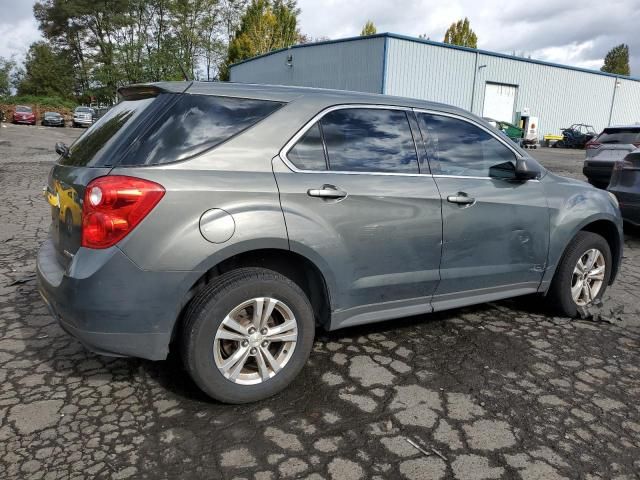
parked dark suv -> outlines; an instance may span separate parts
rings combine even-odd
[[[180,349],[187,371],[208,395],[225,402],[248,402],[264,398],[284,388],[301,371],[310,353],[317,325],[330,330],[528,294],[542,293],[563,314],[571,316],[600,297],[616,275],[622,252],[621,218],[615,197],[581,182],[552,175],[510,140],[482,120],[460,109],[411,99],[313,89],[217,83],[161,83],[120,89],[121,101],[70,146],[56,145],[61,158],[51,171],[45,194],[52,208],[52,237],[43,244],[38,256],[39,289],[63,328],[99,354],[165,359],[171,343]],[[74,200],[81,215],[63,222],[60,208]]]

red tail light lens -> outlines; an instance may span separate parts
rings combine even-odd
[[[602,144],[594,141],[589,141],[591,142],[587,142],[585,146],[586,149],[596,149],[600,148]]]
[[[124,176],[104,176],[96,179],[89,183],[85,192],[82,216],[82,247],[101,249],[110,247],[120,241],[134,229],[148,214],[156,205],[164,195],[165,189],[157,183],[142,179]]]

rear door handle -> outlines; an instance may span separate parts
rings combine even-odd
[[[317,197],[327,199],[339,199],[347,197],[347,192],[343,191],[332,185],[324,185],[319,189],[309,189],[307,192],[308,195],[312,197]]]
[[[459,205],[468,206],[472,205],[476,202],[475,198],[469,196],[464,192],[459,192],[455,195],[451,195],[447,197],[447,202],[454,203]]]

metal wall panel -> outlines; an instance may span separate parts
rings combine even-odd
[[[531,115],[539,118],[538,130],[540,137],[547,133],[560,134],[560,129],[575,123],[584,123],[592,125],[596,130],[600,130],[608,124],[615,78],[611,77],[494,56],[479,54],[473,112],[478,113],[483,111],[485,84],[491,82],[515,85],[518,89],[516,99],[515,112],[520,111],[524,108],[529,108]]]
[[[616,88],[616,77],[512,58],[468,49],[451,48],[392,35],[382,34],[374,37],[348,39],[298,47],[261,57],[231,67],[231,80],[236,82],[293,85],[350,90],[403,96],[444,103],[470,110],[479,115],[483,112],[485,88],[488,82],[517,86],[517,93],[514,111],[520,111],[526,107],[539,119],[538,130],[541,138],[545,133],[560,134],[560,129],[575,123],[591,124],[598,131],[611,123],[616,124],[640,122],[640,80],[619,79],[620,86]],[[287,54],[293,55],[293,67],[286,66]],[[615,103],[612,107],[615,88]]]
[[[640,82],[629,80],[620,79],[618,88],[616,88],[614,105],[612,110],[611,121],[612,125],[632,124],[640,122]]]
[[[388,38],[385,86],[385,94],[409,97],[444,103],[470,110],[475,60],[475,54],[470,52],[439,47],[434,45],[420,43],[393,38]]]
[[[382,93],[382,83],[385,37],[339,42],[330,42],[294,48],[261,57],[231,67],[230,77],[232,82],[303,86],[377,93]],[[292,67],[287,66],[287,57],[289,54],[293,56]]]

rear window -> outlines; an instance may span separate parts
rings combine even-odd
[[[602,144],[635,144],[640,143],[640,127],[636,128],[608,128],[603,131],[596,141]]]
[[[129,101],[122,101],[111,109],[78,138],[71,146],[69,156],[60,158],[60,163],[64,165],[79,166],[91,166],[113,164],[113,159],[103,158],[109,151],[109,147],[114,144],[118,135],[126,125],[130,124],[153,102],[154,97],[141,100]]]
[[[147,134],[132,146],[120,165],[150,165],[163,164],[187,159],[224,142],[268,116],[284,104],[278,102],[250,99],[187,94],[182,96],[153,126]]]

